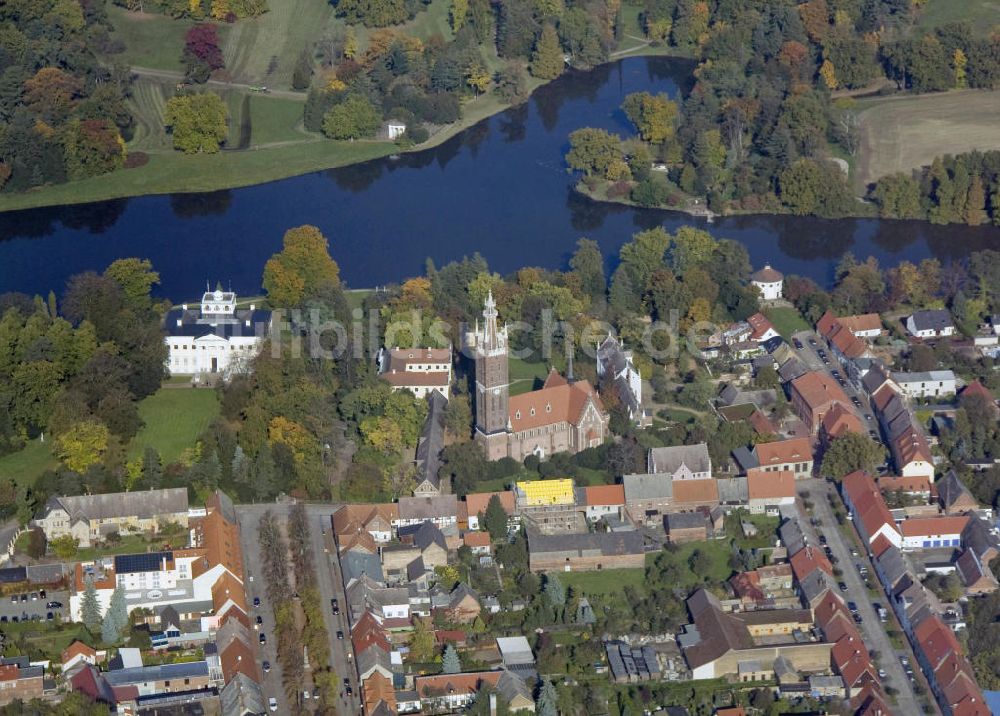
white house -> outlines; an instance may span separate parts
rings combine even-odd
[[[764,267],[751,275],[751,284],[757,288],[761,295],[762,299],[767,301],[780,299],[783,295],[783,274],[770,266],[768,263]]]
[[[394,141],[406,133],[406,124],[397,120],[389,120],[386,125],[386,132],[390,141]]]
[[[955,334],[955,326],[949,311],[942,309],[916,311],[906,319],[906,329],[912,336],[923,338],[945,337]]]
[[[955,394],[957,389],[955,374],[950,370],[938,370],[940,371],[917,372],[892,372],[892,378],[900,387],[905,396],[911,398],[918,398],[935,397]]]
[[[642,415],[642,378],[634,364],[632,351],[624,350],[624,344],[610,333],[597,348],[597,374],[599,378],[607,379],[613,382],[618,397],[627,408],[630,419],[635,420]]]
[[[967,515],[954,516],[919,518],[911,518],[903,521],[900,525],[900,530],[903,538],[902,549],[907,550],[937,548],[944,547],[960,547],[962,533],[969,520]]]
[[[452,351],[450,347],[445,349],[427,348],[396,348],[389,350],[381,348],[377,360],[381,377],[391,384],[394,391],[409,390],[418,398],[424,398],[432,392],[438,392],[447,400],[452,376]]]
[[[174,375],[225,374],[240,362],[253,358],[270,329],[271,314],[250,304],[249,310],[237,308],[236,293],[218,290],[205,293],[198,309],[185,305],[168,313],[165,322],[165,334],[164,341],[168,348],[167,369]]]

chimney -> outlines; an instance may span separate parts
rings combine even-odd
[[[255,304],[253,303],[251,303],[249,307],[250,311],[254,311],[255,309]]]
[[[188,304],[184,303],[186,304],[182,304],[182,309],[183,311],[187,311],[188,309]]]
[[[177,327],[181,327],[182,325],[182,318],[181,320],[180,318],[176,320],[176,325]]]
[[[495,693],[491,693],[489,696],[489,712],[490,716],[496,716],[497,712],[497,697]]]

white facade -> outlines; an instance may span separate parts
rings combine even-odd
[[[902,542],[902,549],[907,550],[939,548],[942,547],[957,547],[961,546],[961,533],[951,533],[949,534],[938,534],[912,535],[904,536]]]
[[[751,284],[757,288],[763,300],[768,301],[780,299],[783,297],[783,275],[778,271],[772,268],[769,264],[765,264],[764,268],[759,271],[754,273],[751,277]]]
[[[188,308],[186,304],[179,310],[171,311],[167,318],[165,342],[168,348],[167,368],[172,375],[226,374],[239,363],[247,361],[255,356],[270,326],[270,312],[258,311],[252,303],[249,310],[238,310],[236,303],[236,295],[231,292],[216,291],[205,293],[197,310]]]
[[[391,121],[387,123],[386,128],[389,140],[394,141],[406,133],[406,124],[398,121]]]
[[[381,377],[391,384],[394,391],[408,390],[420,399],[426,398],[429,394],[436,391],[448,400],[452,375],[452,351],[450,347],[446,349],[424,348],[401,348],[397,347],[390,350],[383,348],[379,351],[377,362]]]
[[[957,387],[955,374],[950,370],[912,373],[893,373],[892,378],[899,385],[902,392],[909,398],[920,398],[935,397],[955,394]]]
[[[908,332],[913,336],[923,338],[945,337],[954,335],[956,326],[952,323],[935,328],[927,328],[919,327],[914,315],[910,315],[906,321],[906,327]]]
[[[593,522],[597,522],[602,518],[609,515],[620,516],[623,505],[588,505],[586,508],[586,515],[587,519]]]

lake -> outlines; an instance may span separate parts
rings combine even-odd
[[[630,58],[586,72],[571,72],[537,91],[527,103],[486,120],[433,149],[250,187],[204,194],[157,196],[0,214],[0,292],[59,293],[71,275],[86,270],[101,270],[118,257],[140,256],[151,259],[163,282],[157,292],[178,301],[198,296],[206,284],[219,281],[244,295],[259,293],[263,264],[280,246],[285,229],[306,223],[320,226],[350,287],[372,287],[422,273],[427,257],[439,264],[479,251],[494,270],[505,273],[527,265],[564,268],[578,237],[596,239],[610,260],[634,232],[660,225],[670,230],[684,224],[699,225],[719,237],[735,239],[747,246],[756,267],[768,262],[787,274],[796,273],[829,285],[837,260],[849,250],[859,257],[875,256],[884,265],[933,256],[947,263],[982,248],[1000,248],[1000,229],[872,220],[828,220],[783,216],[746,216],[718,219],[712,225],[679,213],[603,204],[576,195],[563,161],[569,132],[584,126],[598,126],[627,135],[632,130],[620,108],[623,97],[633,91],[666,92],[675,97],[690,80],[691,62],[662,58]]]

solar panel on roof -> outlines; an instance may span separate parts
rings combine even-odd
[[[160,570],[164,559],[168,561],[172,561],[172,552],[154,552],[149,553],[126,555],[120,555],[115,557],[115,572],[119,574],[126,573],[149,572]]]

